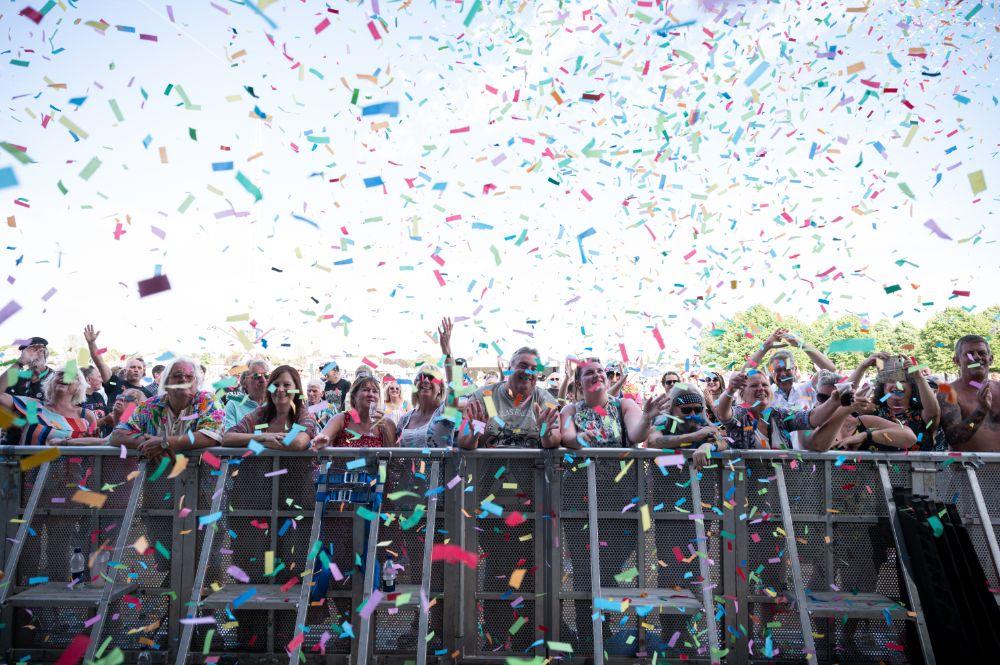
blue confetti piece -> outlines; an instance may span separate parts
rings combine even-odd
[[[235,599],[232,604],[233,609],[237,609],[246,602],[256,595],[257,591],[256,588],[251,586],[249,589]]]
[[[388,115],[395,118],[398,114],[399,108],[398,102],[384,102],[381,103],[369,105],[362,108],[362,116],[381,115]]]
[[[347,463],[346,468],[350,470],[361,468],[367,465],[367,461],[366,458],[361,458],[359,459],[353,460]]]
[[[18,181],[12,167],[6,167],[4,168],[0,168],[0,189],[9,187],[18,186]]]
[[[765,61],[761,61],[755,69],[745,81],[746,87],[751,87],[758,78],[763,75],[770,65]]]
[[[212,163],[212,171],[229,171],[233,169],[233,161],[227,162],[218,162]]]
[[[374,176],[376,177],[364,178],[364,184],[366,188],[375,187],[375,186],[384,185],[382,178],[379,176]]]

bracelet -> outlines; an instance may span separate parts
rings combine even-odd
[[[869,428],[865,429],[866,433],[865,442],[870,445],[875,445],[872,434],[872,430]]]

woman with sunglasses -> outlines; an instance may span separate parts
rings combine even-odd
[[[42,380],[41,389],[42,399],[0,393],[0,406],[12,411],[26,422],[20,429],[19,445],[106,445],[106,439],[96,436],[96,417],[93,411],[82,406],[86,396],[86,385],[79,371],[74,371],[71,375],[64,368],[50,373]]]
[[[836,372],[821,370],[817,378],[816,401],[821,405],[831,401],[839,404],[830,418],[813,431],[806,441],[806,447],[811,451],[826,452],[832,448],[878,452],[897,452],[901,449],[908,449],[917,443],[917,436],[909,429],[891,420],[875,415],[876,407],[867,397],[869,386],[855,392]]]
[[[386,416],[398,425],[401,418],[410,408],[410,403],[403,398],[402,389],[399,383],[392,376],[387,376],[383,378],[384,388],[384,399]]]
[[[706,411],[709,419],[714,422],[719,422],[716,412],[715,407],[726,388],[725,380],[721,373],[714,371],[707,371],[702,379]]]
[[[453,361],[450,344],[453,325],[450,318],[444,318],[438,332],[440,347],[445,359],[446,380],[439,367],[430,362],[422,363],[414,380],[413,408],[401,417],[398,424],[398,440],[396,445],[400,447],[430,448],[434,447],[439,448],[451,447],[454,441],[455,421],[445,417],[445,411],[448,406],[449,398],[453,399],[449,386],[451,382]]]
[[[305,404],[300,376],[296,369],[286,364],[274,369],[268,377],[265,403],[245,416],[238,424],[226,432],[223,438],[223,446],[243,447],[254,441],[269,449],[302,451],[307,448],[311,439],[316,435],[317,427]]]
[[[694,444],[698,444],[693,460],[694,468],[701,468],[706,465],[712,453],[728,449],[722,430],[705,419],[705,400],[697,390],[687,386],[674,386],[667,395],[669,402],[668,416],[655,420],[652,432],[647,441],[647,447],[651,448],[666,449],[687,448]]]
[[[859,383],[868,369],[872,367],[879,368],[874,389],[873,400],[876,406],[875,415],[910,429],[916,437],[917,449],[921,451],[943,451],[948,449],[943,430],[938,427],[940,420],[940,406],[934,390],[920,371],[914,370],[916,366],[912,359],[902,356],[894,356],[884,353],[875,353],[862,362],[852,375],[851,379],[855,386]]]

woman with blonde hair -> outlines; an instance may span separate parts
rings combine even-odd
[[[33,398],[0,393],[0,406],[12,411],[26,422],[20,431],[19,445],[106,445],[105,439],[95,435],[97,419],[93,411],[81,406],[86,398],[86,385],[80,372],[76,370],[71,373],[64,368],[49,373],[42,383],[43,400]]]
[[[396,427],[380,407],[380,389],[377,379],[371,376],[364,375],[355,379],[349,392],[350,407],[348,411],[336,414],[311,442],[311,447],[316,450],[332,446],[337,447],[368,448],[373,447],[390,447],[396,442]]]

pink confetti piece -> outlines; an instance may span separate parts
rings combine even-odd
[[[684,466],[684,456],[680,454],[671,455],[657,456],[654,461],[659,467],[674,466]]]
[[[329,26],[330,22],[328,18],[324,18],[320,23],[315,26],[314,30],[315,34],[319,34]]]
[[[103,616],[99,614],[89,619],[84,622],[84,627],[88,628],[95,624]]]
[[[461,478],[458,474],[447,483],[446,487],[449,489],[453,488],[461,482]]]
[[[9,318],[19,311],[20,311],[21,307],[16,301],[10,300],[0,311],[0,324],[4,323]]]
[[[381,40],[381,37],[373,21],[369,21],[367,25],[368,29],[372,36],[376,40]]]
[[[205,625],[214,624],[217,622],[213,616],[200,616],[202,617],[184,618],[179,620],[181,624],[194,625]]]
[[[265,478],[266,477],[272,477],[282,475],[288,472],[288,468],[284,468],[276,471],[271,472],[263,474]]]
[[[336,562],[330,562],[330,568],[331,574],[335,581],[342,581],[344,578],[344,576],[340,570]]]
[[[140,297],[144,298],[149,296],[169,290],[171,288],[169,280],[166,275],[158,275],[138,282],[138,288]]]
[[[924,226],[931,230],[937,236],[942,239],[949,240],[953,240],[947,233],[942,230],[939,226],[933,219],[928,219],[924,224]]]
[[[54,665],[76,665],[83,657],[91,641],[90,637],[86,635],[81,634],[75,636],[69,645],[60,655]]]

